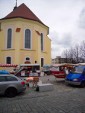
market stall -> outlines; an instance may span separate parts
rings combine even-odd
[[[0,70],[6,70],[13,74],[14,73],[16,68],[17,68],[18,65],[14,64],[0,64]]]

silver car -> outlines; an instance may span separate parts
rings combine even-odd
[[[11,74],[0,74],[0,94],[3,94],[7,96],[8,97],[13,97],[17,95],[17,93],[19,93],[25,91],[26,87],[26,85],[24,81],[17,77]]]

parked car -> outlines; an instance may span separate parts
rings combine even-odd
[[[74,71],[71,72],[66,76],[65,81],[67,84],[78,85],[82,86],[83,88],[85,85],[85,66],[84,65],[80,65],[75,67]]]
[[[44,65],[42,68],[42,72],[44,72],[44,76],[46,73],[46,75],[50,75],[51,74],[51,70],[52,66],[50,65]]]
[[[64,67],[65,69],[64,64],[54,64],[53,66],[52,64],[51,73],[51,74],[55,76],[57,78],[65,78],[66,76],[66,74],[64,69]]]
[[[9,74],[11,73],[6,70],[0,70],[0,74]]]
[[[3,94],[7,96],[8,97],[13,97],[17,95],[17,93],[18,93],[22,92],[26,90],[26,86],[24,81],[23,81],[19,78],[11,74],[6,74],[2,73],[4,74],[0,74],[0,94]]]

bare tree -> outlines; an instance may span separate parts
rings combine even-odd
[[[77,43],[77,46],[76,44],[73,50],[73,56],[77,64],[78,63],[80,62],[80,47]]]
[[[76,63],[85,62],[85,41],[83,41],[80,45],[78,44],[73,47],[71,47],[71,48],[67,50],[68,49],[64,50],[63,55],[65,59],[65,62],[68,63]]]
[[[80,48],[81,52],[81,56],[85,61],[85,42],[84,40],[81,44]]]
[[[68,63],[79,63],[80,61],[80,46],[78,44],[73,47],[75,48],[71,47],[68,51],[67,48],[64,52],[65,62]]]
[[[74,49],[71,47],[68,52],[69,63],[73,63],[73,54],[74,50],[73,52]]]
[[[66,63],[68,63],[68,50],[66,49],[63,53],[65,60]]]

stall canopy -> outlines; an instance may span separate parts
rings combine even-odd
[[[0,67],[17,67],[19,65],[11,64],[0,64]]]

